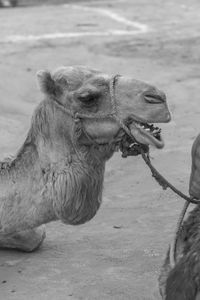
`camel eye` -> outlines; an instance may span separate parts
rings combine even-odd
[[[98,100],[100,95],[97,93],[87,93],[85,94],[79,95],[78,98],[79,101],[86,106],[91,106],[96,104],[97,100]]]

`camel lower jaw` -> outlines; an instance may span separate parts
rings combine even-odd
[[[114,142],[106,141],[108,142],[104,141],[93,140],[93,144],[92,142],[88,143],[84,143],[83,145],[88,147],[91,148],[89,147],[94,147],[95,149],[100,151],[101,152],[116,151],[119,147],[119,145],[120,141],[112,141]]]
[[[130,129],[132,134],[136,140],[138,142],[142,144],[148,145],[152,145],[159,149],[163,148],[164,146],[164,142],[160,133],[161,131],[161,129],[157,127],[154,127],[154,126],[147,123],[140,123],[135,122],[130,125]]]
[[[82,136],[79,140],[79,142],[81,145],[88,146],[95,146],[96,148],[100,148],[107,147],[113,149],[119,145],[122,139],[122,138],[125,134],[125,133],[122,129],[118,128],[114,131],[113,129],[112,135],[110,131],[107,135],[102,136],[104,135],[102,134],[98,136],[96,135],[92,135],[88,132]]]
[[[128,126],[132,134],[137,142],[146,145],[152,145],[157,148],[160,149],[164,147],[164,142],[160,133],[161,129],[159,128],[144,122],[137,122],[135,121],[128,125]],[[111,136],[110,131],[107,137],[103,137],[103,136],[100,137],[88,135],[84,140],[80,141],[82,145],[89,146],[95,146],[95,148],[100,150],[101,152],[108,150],[116,151],[118,148],[118,146],[122,140],[123,136],[126,135],[124,131],[125,130],[119,129],[118,132],[113,133]]]

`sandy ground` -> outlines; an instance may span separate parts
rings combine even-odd
[[[24,7],[0,10],[0,152],[2,158],[16,152],[25,137],[33,110],[42,98],[35,81],[35,71],[45,68],[52,69],[62,65],[84,64],[101,69],[111,74],[120,73],[153,83],[166,92],[173,119],[172,124],[162,125],[166,146],[162,151],[152,149],[151,153],[155,166],[180,189],[187,193],[190,170],[190,151],[193,140],[200,130],[200,107],[199,103],[200,87],[200,51],[200,20],[199,16],[200,4],[198,0],[129,0],[125,1],[78,1],[78,5],[109,10],[130,21],[145,24],[148,28],[147,32],[122,35],[95,35],[95,32],[105,32],[114,30],[135,31],[139,29],[125,22],[120,22],[94,10],[83,10],[70,7],[76,1],[68,1],[68,5]],[[94,219],[85,225],[78,227],[72,227],[57,223],[47,224],[47,237],[41,249],[35,253],[27,254],[14,251],[0,251],[0,300],[36,300],[40,299],[47,300],[81,300],[144,300],[160,299],[157,286],[157,279],[160,266],[168,245],[172,238],[178,214],[183,202],[169,191],[163,191],[153,180],[142,160],[138,157],[123,159],[117,154],[107,163],[103,205]],[[72,37],[32,39],[28,41],[22,39],[30,35],[35,36],[58,33],[93,32],[93,35]]]

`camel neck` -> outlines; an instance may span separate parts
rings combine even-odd
[[[37,152],[35,147],[33,144],[25,143],[24,144],[18,152],[15,158],[13,159],[9,159],[0,163],[0,179],[4,181],[4,179],[10,181],[10,180],[15,181],[21,180],[22,178],[26,178],[26,176],[33,168],[38,158]]]
[[[38,155],[37,150],[33,143],[26,143],[26,141],[16,156],[16,158],[9,162],[7,162],[5,168],[0,170],[0,188],[1,192],[0,201],[0,231],[5,233],[18,231],[38,226],[56,218],[52,208],[52,203],[47,199],[43,199],[41,195],[43,186],[43,176]]]
[[[98,160],[94,160],[85,157],[85,153],[80,154],[79,159],[74,152],[70,160],[67,153],[59,152],[59,148],[54,149],[50,148],[36,147],[33,139],[27,139],[14,160],[8,162],[5,169],[0,170],[0,189],[1,193],[0,200],[0,232],[9,233],[30,228],[59,219],[68,224],[81,224],[90,220],[96,213],[101,203],[105,163],[105,159]],[[42,155],[48,154],[47,157]]]

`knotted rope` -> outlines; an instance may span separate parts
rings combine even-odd
[[[148,167],[149,167],[153,177],[162,187],[165,191],[168,187],[169,188],[180,197],[186,200],[179,216],[177,224],[175,230],[174,238],[173,241],[170,246],[169,258],[170,260],[170,265],[173,269],[176,263],[176,252],[178,239],[182,226],[185,215],[190,204],[200,204],[200,200],[197,199],[193,197],[188,196],[184,194],[180,191],[173,185],[160,174],[157,170],[151,163],[149,153],[149,151],[146,152],[148,153],[144,153],[143,147],[138,143],[138,144],[134,142],[133,147],[137,147],[137,154],[132,154],[134,155],[141,154],[143,159]],[[134,149],[133,148],[132,150],[130,146],[128,154],[126,151],[126,156],[133,155],[130,153],[134,153]]]
[[[198,200],[192,197],[190,197],[184,194],[168,181],[159,173],[151,163],[149,155],[142,152],[142,157],[145,162],[150,169],[152,173],[152,175],[155,179],[162,187],[165,191],[168,187],[169,188],[180,197],[186,200],[179,216],[177,224],[175,229],[174,238],[170,246],[170,250],[169,255],[170,265],[173,269],[176,263],[176,252],[178,239],[181,230],[185,215],[189,206],[191,203],[195,204],[199,204],[200,200]]]

